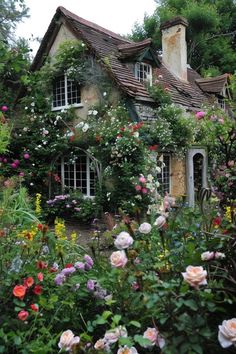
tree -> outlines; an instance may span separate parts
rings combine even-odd
[[[152,16],[145,15],[143,24],[141,25],[136,23],[133,29],[131,37],[135,40],[145,39],[143,38],[151,37],[159,49],[161,46],[161,40],[160,23],[179,15],[186,17],[189,23],[187,33],[188,61],[191,66],[198,71],[201,71],[203,75],[210,75],[213,71],[218,74],[227,72],[232,73],[236,70],[236,4],[234,0],[156,0],[157,4],[157,8]]]
[[[28,9],[25,4],[23,0],[0,0],[0,41],[9,42],[7,41],[12,40],[13,36],[13,32],[15,29],[17,24],[22,21],[24,17],[27,17]]]

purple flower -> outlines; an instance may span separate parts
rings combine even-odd
[[[63,283],[66,279],[65,275],[62,274],[62,273],[58,273],[60,274],[57,274],[54,280],[56,284],[57,285],[59,286],[63,284]]]
[[[75,268],[80,270],[84,270],[85,268],[85,264],[82,262],[76,262],[74,265]]]
[[[65,276],[69,276],[70,275],[76,271],[75,267],[67,267],[69,268],[64,268],[61,272],[61,274]]]
[[[8,110],[8,107],[5,105],[4,104],[1,108],[2,111],[5,112]]]
[[[91,268],[94,264],[93,259],[88,255],[86,254],[84,257],[84,259],[87,265],[88,264]]]
[[[95,285],[96,283],[97,282],[91,279],[90,278],[87,282],[87,289],[90,291],[94,291]]]

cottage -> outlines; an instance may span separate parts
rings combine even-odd
[[[203,78],[187,65],[187,53],[185,35],[188,24],[185,18],[178,17],[161,25],[162,35],[162,55],[158,55],[150,38],[137,43],[101,27],[78,16],[60,6],[54,16],[43,39],[32,65],[32,70],[38,70],[44,65],[45,57],[53,57],[57,51],[61,43],[66,40],[83,40],[90,52],[91,65],[95,68],[94,72],[102,72],[112,81],[113,99],[115,103],[121,96],[126,100],[131,118],[138,121],[149,121],[157,118],[154,113],[155,103],[149,94],[146,86],[158,82],[163,84],[170,94],[173,103],[182,107],[187,111],[198,111],[205,102],[218,100],[219,105],[225,109],[225,98],[229,96],[227,74],[212,78]],[[178,159],[169,153],[164,153],[161,157],[165,164],[160,175],[160,180],[167,192],[174,196],[187,195],[190,205],[194,205],[194,187],[207,187],[207,156],[204,148],[191,148],[184,159]],[[52,110],[59,111],[73,105],[77,110],[79,116],[86,119],[90,107],[97,103],[100,99],[96,87],[96,80],[80,86],[74,81],[68,78],[66,73],[55,80],[53,92]],[[80,166],[84,171],[77,171],[75,166],[70,166],[75,175],[70,175],[70,181],[62,158],[61,163],[61,176],[63,184],[71,183],[71,186],[76,187],[76,179],[83,178],[82,191],[86,196],[92,196],[94,192],[94,176],[88,167],[89,161],[89,156],[81,156]]]

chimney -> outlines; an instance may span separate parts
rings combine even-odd
[[[161,25],[162,35],[162,60],[164,65],[168,68],[171,73],[179,79],[186,82],[187,80],[187,56],[186,33],[186,28],[188,24],[187,20],[183,17],[177,17],[173,19],[166,22]]]

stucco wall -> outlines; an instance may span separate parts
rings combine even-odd
[[[88,110],[92,107],[99,103],[101,93],[99,94],[98,88],[96,84],[94,85],[90,83],[89,85],[86,85],[81,88],[81,104],[76,110],[76,115],[78,118],[75,122],[86,119],[88,114]],[[62,24],[52,45],[49,52],[49,55],[52,59],[55,55],[59,47],[64,41],[73,40],[78,40],[70,30],[63,24]],[[101,80],[106,78],[106,76],[99,65],[91,60],[91,65],[93,65],[93,69],[96,75],[97,76],[101,74]],[[114,87],[111,91],[109,95],[110,100],[114,104],[119,100],[119,94],[118,90]]]
[[[181,159],[177,159],[177,158],[172,156],[171,161],[171,195],[176,197],[179,196],[186,195],[186,169],[185,165],[186,163],[185,158]]]

